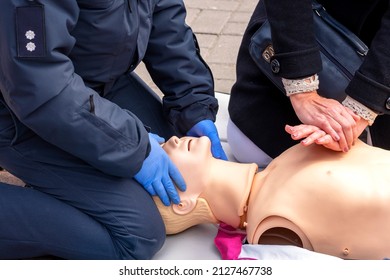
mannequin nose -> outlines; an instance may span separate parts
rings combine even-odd
[[[180,139],[176,136],[172,136],[171,139],[172,142],[176,145],[178,145],[180,143]]]

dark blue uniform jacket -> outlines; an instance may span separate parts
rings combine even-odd
[[[142,123],[132,114],[104,98],[119,77],[131,71],[143,60],[155,82],[164,94],[163,109],[170,121],[183,134],[197,122],[204,119],[215,120],[218,105],[214,96],[213,81],[210,70],[201,58],[191,29],[184,23],[186,14],[183,2],[179,0],[65,0],[58,1],[44,0],[35,1],[21,0],[8,0],[1,3],[0,16],[0,91],[13,117],[47,141],[80,158],[104,172],[118,176],[131,177],[138,171],[149,149],[147,132]]]

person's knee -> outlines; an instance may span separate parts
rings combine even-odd
[[[126,234],[122,235],[115,234],[116,243],[119,254],[118,257],[120,259],[134,259],[145,260],[150,259],[160,250],[163,245],[165,241],[166,235],[165,227],[162,221],[160,216],[151,220],[149,219],[145,219],[144,222],[140,223],[134,227],[133,232]]]
[[[148,236],[143,236],[139,237],[137,244],[137,248],[134,253],[134,258],[137,259],[151,259],[162,247],[165,241],[166,236],[165,227],[158,226],[158,227],[151,225],[151,229],[147,229],[145,230],[149,230],[149,234],[146,235]]]

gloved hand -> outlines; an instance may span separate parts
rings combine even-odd
[[[180,203],[180,198],[174,183],[175,183],[178,189],[185,192],[186,186],[185,181],[177,168],[159,144],[165,142],[164,139],[155,134],[149,133],[149,139],[151,146],[151,150],[149,155],[144,161],[140,170],[133,178],[140,183],[148,192],[151,196],[158,195],[164,205],[169,206],[172,202],[176,204]]]
[[[203,120],[194,125],[187,133],[187,136],[192,136],[196,137],[207,136],[211,141],[211,149],[212,155],[216,158],[226,160],[228,160],[226,155],[222,147],[215,124],[210,120]]]

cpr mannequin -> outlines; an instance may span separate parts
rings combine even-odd
[[[317,252],[347,259],[382,259],[390,256],[390,152],[367,145],[359,140],[348,153],[335,152],[317,145],[307,147],[297,144],[272,161],[267,168],[259,172],[256,164],[245,164],[220,160],[211,157],[209,138],[172,137],[162,146],[181,172],[187,184],[187,191],[180,192],[181,204],[167,207],[155,199],[165,223],[167,234],[174,234],[201,223],[223,223],[246,230],[248,243],[253,244],[295,245]]]

